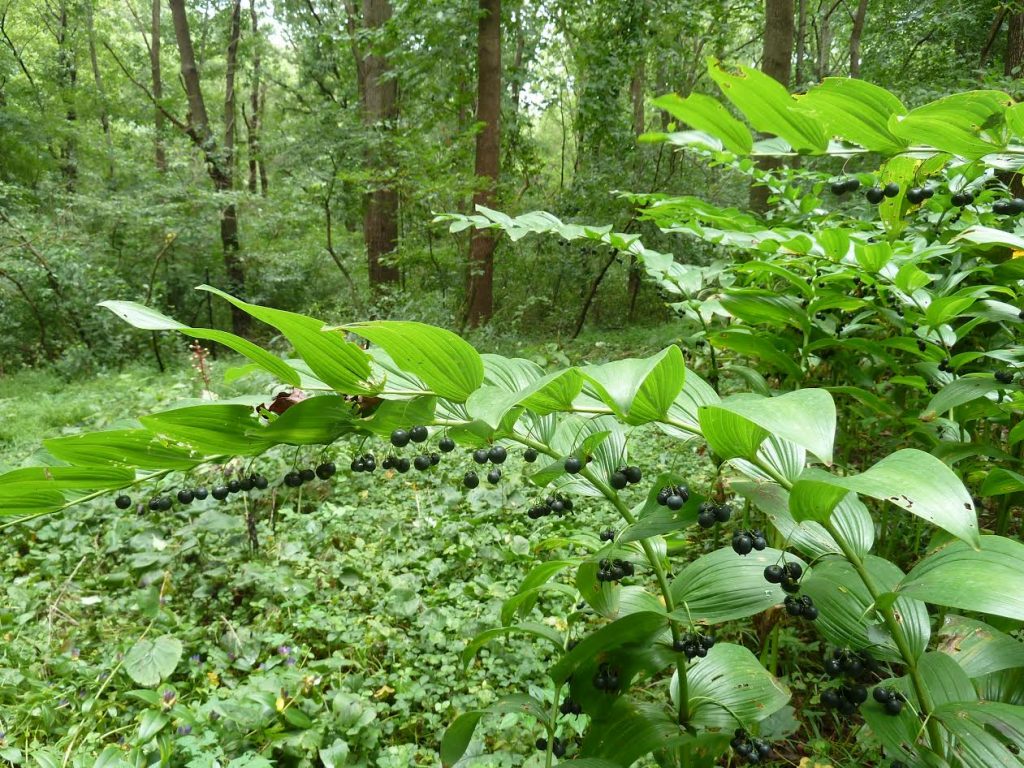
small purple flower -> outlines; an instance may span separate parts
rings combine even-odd
[[[194,664],[198,665],[202,663],[202,658],[200,654],[195,654],[190,657],[190,661]]]
[[[61,698],[58,705],[60,707],[67,707],[70,703],[68,699],[66,698]]]
[[[174,690],[168,689],[163,695],[163,701],[168,705],[173,703],[176,698],[176,694]]]
[[[286,666],[294,666],[296,663],[296,659],[292,656],[288,656],[285,661]]]
[[[228,652],[227,654],[227,658],[229,662],[234,662],[236,659],[236,655],[232,652]]]
[[[80,648],[74,646],[70,651],[71,658],[77,660],[80,656]]]
[[[280,645],[277,650],[278,654],[282,656],[289,656],[291,652],[290,646],[284,645]]]
[[[102,682],[109,678],[109,672],[103,671],[105,672],[101,672],[98,676],[98,682]]]
[[[192,730],[191,726],[187,724],[183,724],[177,727],[177,736],[186,736],[190,734]]]

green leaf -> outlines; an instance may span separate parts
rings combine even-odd
[[[771,434],[805,448],[825,464],[831,464],[836,423],[836,412],[834,402],[830,394],[824,389],[802,389],[769,398],[751,394],[734,395],[721,401],[716,407],[730,412],[763,429],[766,434]],[[752,459],[754,454],[741,457]]]
[[[789,701],[791,695],[788,689],[765,669],[751,652],[742,646],[729,643],[717,643],[703,659],[697,658],[688,664],[687,673],[689,709],[691,717],[689,722],[698,727],[713,728],[750,727],[777,711]],[[678,681],[674,675],[672,686],[673,699],[678,699]]]
[[[986,535],[980,537],[979,550],[974,550],[962,541],[954,541],[932,553],[913,568],[896,590],[899,594],[911,596],[929,603],[1015,619],[1024,621],[1024,544],[1000,536]]]
[[[170,721],[168,717],[159,711],[151,710],[146,710],[141,714],[138,738],[141,743],[145,743],[149,741],[154,737],[168,725]]]
[[[817,629],[833,644],[859,651],[869,649],[876,657],[894,661],[901,659],[897,646],[875,612],[873,599],[857,572],[846,560],[827,559],[817,563],[803,579],[801,584],[802,592],[811,596],[820,613],[815,623]],[[901,597],[894,604],[911,648],[916,655],[923,653],[930,637],[930,622],[926,606],[917,600],[906,600]],[[886,592],[894,590],[904,575],[899,568],[887,560],[867,555],[864,564],[877,587]]]
[[[375,321],[348,325],[343,328],[380,346],[403,371],[419,378],[428,389],[439,396],[455,402],[463,402],[483,383],[484,369],[481,357],[473,347],[457,335],[447,330],[416,322],[402,321]]]
[[[338,395],[321,395],[308,398],[293,405],[263,429],[263,437],[272,444],[304,445],[329,445],[340,437],[353,431],[355,419],[353,403]]]
[[[44,440],[44,445],[51,455],[60,460],[79,465],[114,465],[156,470],[166,469],[189,470],[203,462],[203,457],[196,457],[190,448],[160,439],[147,430],[117,430],[96,432]]]
[[[599,758],[604,765],[619,766],[631,766],[643,756],[676,746],[692,739],[660,706],[648,703],[635,702],[625,698],[618,698],[600,718],[594,718],[589,729],[580,754],[592,759]],[[623,738],[623,734],[628,734],[628,738]],[[572,759],[575,768],[577,761]]]
[[[0,487],[0,517],[19,517],[38,513],[43,514],[61,509],[67,504],[66,499],[59,491],[42,489],[28,489],[17,487]]]
[[[194,406],[188,406],[141,417],[142,424],[154,434],[161,438],[188,443],[203,453],[243,455],[256,455],[266,450],[271,444],[251,407],[240,404],[212,403]]]
[[[719,86],[724,94],[743,114],[756,130],[773,134],[785,140],[797,151],[806,150],[816,153],[823,152],[828,146],[826,134],[819,123],[798,109],[795,102],[783,86],[771,77],[753,68],[740,66],[736,74],[726,72],[713,57],[708,63],[709,74]]]
[[[379,404],[370,418],[356,421],[358,427],[381,437],[387,437],[397,428],[407,429],[411,426],[429,424],[433,422],[437,405],[437,398],[430,396],[422,396],[407,400],[386,400]],[[453,436],[457,434],[457,429],[451,429]]]
[[[183,651],[182,643],[171,635],[165,635],[152,640],[142,639],[136,642],[124,659],[124,669],[134,682],[140,685],[150,687],[157,685],[172,674],[180,661]]]
[[[617,583],[600,581],[596,578],[599,567],[598,561],[591,560],[581,563],[577,570],[575,581],[575,585],[579,593],[591,608],[600,616],[607,618],[615,618],[618,614],[620,594],[623,588]]]
[[[802,370],[793,360],[792,352],[780,350],[776,344],[782,344],[779,337],[766,334],[754,334],[750,329],[730,328],[708,336],[713,345],[727,348],[746,356],[755,358],[781,372],[798,379],[802,377]]]
[[[955,752],[965,768],[992,768],[996,766],[1007,768],[1024,765],[1024,751],[1020,748],[1024,741],[1024,707],[989,701],[953,702],[935,708],[932,714],[956,740]],[[1007,745],[1012,745],[1016,751],[1010,751]]]
[[[144,305],[128,301],[106,301],[98,303],[135,327],[148,330],[176,330],[188,336],[217,342],[243,355],[282,381],[293,386],[299,386],[300,380],[298,372],[282,360],[245,339],[228,332],[211,329],[189,327]]]
[[[964,230],[951,239],[950,243],[962,240],[979,245],[997,245],[1004,246],[1013,250],[1024,250],[1024,237],[998,229],[981,226],[973,226]]]
[[[1000,467],[996,467],[988,473],[980,489],[981,495],[986,497],[1016,493],[1024,490],[1024,475]]]
[[[75,467],[48,466],[46,467],[27,467],[11,471],[0,475],[0,491],[12,492],[17,489],[29,491],[34,490],[52,490],[75,489],[93,490],[121,488],[130,484],[135,480],[135,472],[129,469],[105,467]]]
[[[889,122],[889,129],[893,134],[917,145],[925,145],[970,159],[977,159],[1004,148],[999,132],[1005,111],[1013,102],[1007,94],[999,91],[971,91],[947,96],[917,108],[904,115],[893,115]]]
[[[475,636],[461,653],[461,659],[464,666],[469,664],[479,651],[486,645],[495,639],[515,633],[520,633],[530,635],[551,642],[555,648],[561,650],[563,646],[563,639],[560,633],[554,629],[545,625],[532,622],[525,622],[516,625],[496,627],[485,630]]]
[[[779,586],[766,582],[763,573],[767,565],[793,561],[806,568],[806,563],[793,555],[771,548],[740,557],[730,548],[722,548],[702,556],[688,564],[673,581],[671,589],[676,610],[669,616],[683,622],[705,622],[712,624],[743,618],[759,613],[783,602],[785,594]]]
[[[941,652],[932,652],[923,654],[919,661],[918,668],[925,686],[932,698],[932,703],[937,706],[952,702],[976,701],[978,697],[969,677],[953,658]]]
[[[637,425],[663,419],[684,385],[685,369],[681,351],[678,346],[672,345],[653,356],[643,359],[624,359],[597,366],[585,366],[581,372],[594,389],[598,397],[628,424]]]
[[[455,764],[462,758],[469,746],[479,720],[486,714],[506,714],[510,713],[531,716],[550,730],[545,704],[529,696],[517,694],[505,697],[485,709],[467,712],[457,717],[446,730],[441,741],[440,754],[442,763],[446,768]]]
[[[892,117],[906,113],[906,108],[895,96],[885,89],[859,79],[829,77],[802,96],[795,97],[798,107],[814,116],[831,135],[840,137],[866,149],[888,155],[899,153],[905,148],[908,142],[890,131],[889,122]]]
[[[813,509],[815,519],[823,519],[845,495],[827,488],[843,489],[891,503],[942,528],[975,547],[979,540],[977,520],[971,496],[960,480],[943,462],[931,455],[915,449],[903,449],[887,456],[864,472],[842,477],[811,468],[805,471],[791,491],[790,506],[795,519],[807,519],[808,511]]]
[[[802,330],[809,327],[806,313],[798,301],[792,297],[776,295],[766,291],[731,289],[729,293],[724,293],[720,299],[721,306],[730,314],[751,325],[764,324],[772,327],[789,326]]]
[[[1024,668],[1024,643],[983,622],[954,614],[947,614],[938,633],[938,650],[952,657],[970,678],[974,678],[1007,669]]]
[[[564,683],[578,666],[593,658],[598,654],[628,644],[651,639],[661,633],[668,625],[667,614],[648,611],[632,613],[604,626],[586,637],[558,661],[547,673],[558,684]]]
[[[768,435],[768,431],[740,415],[719,405],[701,406],[698,410],[698,418],[702,435],[714,453],[724,460],[740,457],[750,459],[756,457],[758,448]]]
[[[651,101],[653,106],[667,112],[676,119],[720,139],[724,148],[738,155],[745,155],[750,153],[753,143],[749,130],[739,121],[732,117],[721,103],[707,95],[696,93],[692,93],[684,99],[676,94],[666,94]]]
[[[371,372],[369,356],[355,344],[346,341],[337,333],[325,331],[323,321],[296,313],[249,304],[215,288],[202,284],[198,289],[208,291],[224,299],[257,319],[278,329],[288,340],[317,377],[329,386],[344,394],[374,394],[378,388],[369,382]]]
[[[873,243],[863,243],[858,241],[854,243],[855,260],[868,272],[874,275],[892,260],[892,249],[891,244],[885,241]]]
[[[966,377],[955,379],[942,387],[932,398],[923,412],[922,417],[944,414],[953,409],[982,397],[1005,386],[994,380],[990,374],[983,377]]]

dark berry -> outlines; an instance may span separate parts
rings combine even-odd
[[[577,474],[582,468],[583,464],[579,458],[574,456],[570,456],[564,460],[564,468],[567,473],[572,474]]]
[[[470,489],[473,489],[479,486],[479,479],[476,473],[471,471],[465,473],[463,480],[464,486]]]
[[[819,615],[819,611],[817,607],[813,605],[808,606],[804,606],[802,616],[809,621],[813,621],[817,619]]]
[[[1012,371],[999,370],[994,373],[994,377],[999,383],[1010,384],[1014,381],[1014,375]]]
[[[606,529],[599,534],[600,541],[610,541],[614,540],[616,534],[613,529]]]
[[[178,491],[177,496],[178,501],[182,504],[190,504],[194,499],[194,494],[192,490],[188,489],[183,489]]]
[[[332,477],[336,472],[336,466],[334,462],[324,462],[317,466],[315,470],[315,475],[322,480],[326,480]],[[365,470],[365,462],[363,462],[363,470]]]
[[[926,199],[925,190],[919,187],[913,187],[908,190],[906,194],[907,200],[913,204],[919,204]]]
[[[502,476],[502,472],[499,468],[495,467],[490,470],[487,474],[487,479],[489,483],[493,484],[497,484],[500,480]]]
[[[718,522],[713,509],[704,509],[699,512],[697,520],[700,527],[707,529],[711,528]]]
[[[204,487],[196,487],[193,492],[195,499],[201,501],[206,499],[209,494],[208,490]],[[267,487],[267,482],[265,478],[261,478],[264,484],[262,487]]]
[[[884,703],[884,709],[887,714],[893,716],[899,715],[902,709],[903,702],[897,699],[893,699]]]
[[[799,582],[785,575],[780,583],[780,586],[784,592],[791,595],[799,592],[800,586]]]
[[[374,472],[377,466],[375,458],[372,454],[367,454],[362,457],[363,467],[363,471],[370,473]]]
[[[289,487],[299,487],[303,481],[299,472],[293,471],[286,474],[284,478],[284,484]],[[213,492],[214,497],[217,498],[217,494],[218,488],[215,488]]]
[[[419,443],[425,442],[429,436],[427,428],[424,426],[414,426],[409,431],[409,437],[412,442]]]
[[[473,454],[473,460],[478,464],[482,465],[487,463],[489,458],[489,450],[481,448],[474,451]]]
[[[399,448],[406,446],[410,440],[410,434],[407,430],[401,429],[396,429],[391,433],[390,440],[392,445]]]
[[[727,504],[716,505],[714,509],[716,520],[720,523],[725,523],[730,520],[732,513],[732,509],[731,505],[726,503]]]
[[[302,480],[305,483],[313,481],[316,477],[316,472],[311,468],[303,468],[299,473]]]
[[[864,703],[867,699],[867,691],[864,685],[855,685],[846,690],[847,699],[857,705]]]
[[[759,551],[763,551],[767,546],[767,541],[763,535],[754,535],[752,538],[752,546],[754,550]]]
[[[1012,215],[1016,215],[1024,212],[1024,199],[1016,197],[1008,202],[1009,212]]]
[[[628,466],[623,470],[629,484],[636,484],[642,481],[642,472],[640,468],[636,466]]]
[[[895,699],[895,693],[890,689],[882,686],[878,686],[873,689],[872,694],[875,701],[882,704]]]
[[[564,756],[566,749],[565,745],[557,738],[555,738],[552,743],[552,753],[555,757],[560,758]]]
[[[753,550],[753,541],[751,536],[744,532],[734,534],[732,541],[732,547],[737,554],[742,555],[747,555]]]
[[[526,462],[531,463],[535,462],[538,457],[538,453],[535,449],[531,448],[527,448],[523,453],[523,457]]]
[[[885,196],[883,190],[878,187],[873,187],[866,190],[865,196],[869,203],[876,204],[881,203]]]
[[[132,502],[130,497],[126,495],[119,495],[115,500],[115,506],[119,509],[127,509],[131,506]]]
[[[253,487],[258,490],[264,490],[268,488],[269,484],[267,478],[261,475],[256,475],[252,477]]]
[[[767,566],[764,570],[764,577],[767,582],[774,584],[780,584],[784,576],[783,568],[776,564]]]
[[[445,436],[439,441],[438,445],[440,452],[448,453],[454,450],[456,446],[454,440],[447,436]]]
[[[356,458],[351,461],[350,466],[350,470],[354,473],[360,473],[365,471],[365,463],[362,458]]]
[[[884,196],[888,198],[893,198],[900,194],[900,186],[894,182],[890,182],[884,187],[883,192]]]
[[[240,491],[247,492],[252,490],[254,486],[253,481],[251,477],[247,477],[240,480]]]
[[[685,505],[685,499],[679,493],[673,493],[668,496],[665,502],[665,506],[672,511],[677,511]]]
[[[842,668],[840,662],[836,659],[828,659],[824,664],[824,671],[831,677],[838,677],[842,672]]]
[[[992,204],[992,212],[998,215],[1008,215],[1011,211],[1011,206],[1009,202],[1004,200],[998,200]]]
[[[800,579],[803,572],[802,567],[797,561],[790,561],[785,564],[786,575],[795,580]]]
[[[213,487],[211,494],[214,499],[220,501],[226,499],[230,493],[226,486],[221,485]],[[298,474],[293,472],[285,476],[284,480],[285,484],[291,487],[296,487],[301,484],[301,479]]]
[[[840,702],[840,697],[833,689],[827,689],[821,693],[821,703],[825,706],[830,709],[836,708]]]
[[[953,194],[951,198],[951,204],[956,207],[963,207],[971,204],[974,200],[974,196],[972,192],[967,190]]]
[[[859,179],[853,177],[846,180],[845,185],[845,190],[848,192],[853,192],[859,189],[861,184]]]
[[[847,190],[846,186],[845,181],[839,181],[833,182],[830,186],[830,190],[834,195],[841,196],[846,194]]]
[[[395,458],[394,464],[394,468],[401,474],[407,473],[411,467],[411,461],[406,457]]]
[[[418,471],[424,471],[431,466],[430,456],[426,455],[417,455],[413,461],[413,464]]]
[[[497,465],[504,463],[507,457],[507,450],[502,446],[496,445],[491,447],[488,453],[488,458],[491,463]]]
[[[433,452],[429,455],[429,459],[432,466],[435,466],[439,464],[441,459],[440,454]]]
[[[536,740],[535,745],[538,750],[545,751],[547,748],[547,741],[543,737]]]
[[[158,511],[160,504],[160,497],[154,497],[149,501],[148,506],[149,511]]]
[[[609,479],[609,483],[614,490],[623,490],[628,484],[628,480],[625,472],[621,471],[616,471],[611,474]]]
[[[784,607],[788,614],[795,617],[803,615],[803,607],[798,598],[788,594],[784,601]]]
[[[241,483],[238,479],[233,479],[227,483],[228,491],[233,494],[241,491]]]

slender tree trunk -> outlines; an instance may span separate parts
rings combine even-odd
[[[632,108],[632,125],[634,136],[638,137],[645,132],[645,108],[644,97],[646,77],[645,56],[641,51],[630,84],[630,93]],[[627,319],[631,321],[634,315],[636,301],[641,283],[641,275],[636,256],[631,254],[629,261],[628,281],[627,285],[628,299]],[[639,159],[642,153],[637,152],[635,156]]]
[[[385,285],[400,282],[400,272],[397,265],[389,261],[389,256],[395,251],[398,241],[398,194],[392,185],[390,163],[389,136],[397,115],[397,81],[392,77],[390,64],[386,57],[373,50],[374,43],[363,58],[364,118],[371,130],[374,140],[368,151],[368,163],[373,177],[371,181],[372,187],[366,196],[364,219],[364,237],[367,253],[370,288],[378,289]],[[389,0],[364,0],[364,26],[372,32],[379,32],[391,18],[392,10]]]
[[[63,0],[55,12],[58,68],[61,99],[65,108],[66,134],[60,142],[60,158],[62,175],[67,191],[74,191],[77,178],[77,168],[76,151],[73,126],[77,123],[77,112],[74,100],[74,92],[77,80],[77,70],[73,45],[71,39],[71,31],[67,3]]]
[[[249,8],[253,43],[252,76],[250,99],[250,115],[246,121],[248,145],[248,186],[250,193],[255,194],[259,187],[264,197],[267,192],[267,179],[260,152],[260,130],[265,93],[261,84],[261,60],[259,51],[258,18],[254,0],[250,0]]]
[[[112,178],[114,171],[113,145],[107,100],[98,60],[94,22],[93,0],[86,0],[85,5],[88,44],[91,66],[100,109],[99,120],[106,140],[109,162],[108,175]]]
[[[868,0],[859,0],[853,19],[850,43],[850,76],[854,78],[860,78],[860,45],[863,32],[868,4]]]
[[[499,175],[500,136],[499,129],[501,86],[501,44],[500,36],[501,0],[479,0],[481,14],[478,27],[478,55],[477,122],[483,126],[476,138],[475,174],[478,187],[473,198],[474,205],[492,206]],[[490,230],[474,229],[471,236],[468,285],[467,322],[472,328],[487,321],[493,313],[493,258],[495,239]]]
[[[1021,67],[1024,62],[1024,13],[1011,14],[1009,19],[1006,56],[1004,62],[1004,72],[1005,76],[1021,77]]]
[[[228,194],[234,187],[233,160],[235,112],[234,78],[237,61],[237,50],[240,31],[240,0],[234,0],[232,12],[225,89],[225,145],[223,153],[218,151],[217,142],[210,125],[201,86],[185,8],[184,0],[168,0],[170,7],[181,64],[181,72],[189,108],[189,121],[186,127],[189,136],[204,155],[208,172],[218,192]],[[244,293],[244,268],[240,256],[237,209],[233,203],[227,203],[222,211],[220,225],[221,242],[229,290],[234,294]],[[249,315],[232,305],[232,326],[235,334],[244,335],[249,328]]]
[[[798,22],[796,32],[795,84],[797,88],[800,88],[804,82],[804,63],[806,56],[807,10],[807,0],[798,0]]]
[[[1008,13],[1007,8],[1003,7],[997,13],[991,25],[979,58],[978,70],[984,70],[987,65],[991,49],[996,39],[1006,17]],[[979,72],[979,77],[983,76],[983,73]]]
[[[793,0],[765,0],[765,30],[762,63],[762,71],[776,80],[785,87],[789,87],[794,39],[794,9]],[[751,209],[758,212],[765,212],[768,207],[769,188],[762,185],[751,185],[749,203]],[[773,170],[781,167],[782,163],[778,158],[761,158],[757,166],[763,170]]]
[[[149,46],[151,74],[151,87],[154,100],[158,102],[162,99],[162,83],[160,63],[161,31],[161,0],[152,0],[151,7],[151,42]],[[166,156],[164,142],[164,131],[165,119],[162,110],[158,107],[154,109],[154,126],[155,130],[154,149],[155,164],[158,171],[165,172],[167,168]]]

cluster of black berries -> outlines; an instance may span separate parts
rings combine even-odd
[[[573,455],[571,455],[564,460],[563,467],[568,474],[578,474],[586,463],[590,463],[592,457],[588,456],[583,459]]]
[[[762,551],[767,547],[767,542],[762,530],[754,530],[752,531],[739,531],[734,534],[731,543],[733,550],[738,554],[744,556],[748,554],[753,550]]]
[[[867,690],[865,686],[857,684],[844,684],[837,688],[824,690],[821,695],[821,702],[826,708],[837,710],[841,715],[848,716],[855,714],[859,706],[867,700]]]
[[[711,635],[707,635],[700,633],[688,633],[679,637],[673,644],[673,648],[676,652],[684,654],[689,661],[696,657],[704,658],[715,643],[715,638]]]
[[[600,560],[597,575],[598,582],[616,582],[625,577],[633,576],[635,572],[633,564],[627,561],[617,559],[611,560],[607,558]]]
[[[602,541],[612,541],[615,539],[616,533],[614,529],[606,529],[599,534],[599,539]]]
[[[664,486],[658,493],[656,499],[658,504],[674,511],[681,509],[689,498],[689,491],[687,486],[684,485],[678,486]]]
[[[566,746],[557,736],[552,740],[551,749],[553,756],[560,758],[564,756],[566,751]],[[547,740],[541,736],[535,743],[538,750],[545,751],[547,750],[548,746]]]
[[[1014,380],[1014,374],[1012,371],[1000,370],[993,373],[996,381],[1003,384],[1012,384]]]
[[[371,473],[375,471],[377,465],[375,456],[371,453],[367,453],[359,457],[354,458],[350,465],[351,472],[360,473],[364,472]]]
[[[775,564],[767,566],[764,570],[763,574],[766,581],[773,584],[778,584],[786,593],[791,595],[796,594],[799,590],[799,581],[802,575],[802,566],[797,562],[791,561],[781,565]]]
[[[900,192],[900,186],[894,182],[890,182],[883,187],[873,187],[868,189],[865,193],[865,197],[869,203],[874,204],[880,203],[886,198],[895,198]]]
[[[902,709],[905,698],[898,690],[888,687],[876,686],[873,691],[873,697],[875,701],[882,705],[884,710],[888,715],[895,716],[899,715]]]
[[[833,182],[830,187],[830,191],[837,196],[841,196],[847,193],[855,191],[860,188],[860,181],[856,178],[851,178],[846,179]]]
[[[969,190],[965,190],[955,193],[951,196],[951,202],[954,207],[964,207],[973,203],[975,199],[975,196],[973,192]]]
[[[296,488],[317,478],[323,480],[327,480],[334,476],[337,470],[334,462],[323,462],[314,469],[310,468],[305,468],[299,471],[294,470],[286,474],[283,479],[284,485],[291,488]],[[218,489],[216,487],[213,491],[214,498],[217,498]]]
[[[730,745],[738,756],[745,758],[751,764],[756,764],[767,760],[771,753],[771,745],[766,741],[759,738],[750,738],[744,729],[739,728],[734,731],[734,737],[730,740]]]
[[[934,189],[931,187],[913,187],[907,190],[906,197],[909,202],[913,204],[919,204],[934,196]]]
[[[528,510],[527,514],[530,519],[536,520],[554,513],[561,516],[573,510],[573,503],[570,498],[560,495],[548,496],[543,502],[535,505]]]
[[[582,714],[582,706],[568,695],[562,702],[559,709],[563,715],[578,715]]]
[[[618,469],[611,474],[609,479],[609,483],[614,490],[623,490],[627,485],[639,483],[642,479],[642,472],[639,467],[633,466],[626,466]]]
[[[393,469],[402,474],[406,473],[411,469],[412,465],[411,461],[406,457],[398,457],[389,455],[384,458],[381,465],[384,470],[389,470]]]
[[[424,443],[428,438],[429,434],[426,426],[412,426],[408,430],[399,428],[394,430],[390,436],[390,441],[392,445],[398,448],[406,447],[410,441],[416,443]]]
[[[799,597],[792,595],[787,595],[784,601],[784,607],[788,614],[795,617],[801,617],[813,622],[819,616],[819,612],[811,597],[807,595],[803,595]]]
[[[854,679],[861,675],[865,670],[872,670],[875,666],[874,660],[867,656],[849,651],[844,649],[835,651],[830,658],[824,662],[824,671],[832,678],[847,676]]]
[[[993,203],[992,208],[992,212],[998,215],[1018,215],[1024,212],[1024,199],[1016,198],[1008,200],[998,200]]]
[[[620,683],[619,672],[607,663],[602,663],[599,667],[592,681],[595,689],[606,692],[611,693],[618,691]]]
[[[254,489],[264,490],[269,486],[269,482],[263,475],[255,474],[241,479],[233,479],[226,484],[216,486],[209,492],[206,487],[186,488],[181,489],[173,496],[158,496],[151,499],[147,504],[148,509],[152,511],[167,511],[171,509],[175,498],[180,505],[188,505],[195,501],[201,501],[210,496],[217,500],[224,500],[231,494],[250,491]],[[128,495],[120,494],[115,499],[115,506],[119,509],[125,510],[130,508],[134,502]]]
[[[938,370],[941,372],[952,372],[953,370],[950,366],[951,362],[949,358],[943,358],[938,365]]]
[[[731,517],[732,507],[728,504],[717,504],[709,501],[705,501],[700,505],[697,520],[698,524],[703,528],[707,529],[712,527],[717,523],[727,523]]]

